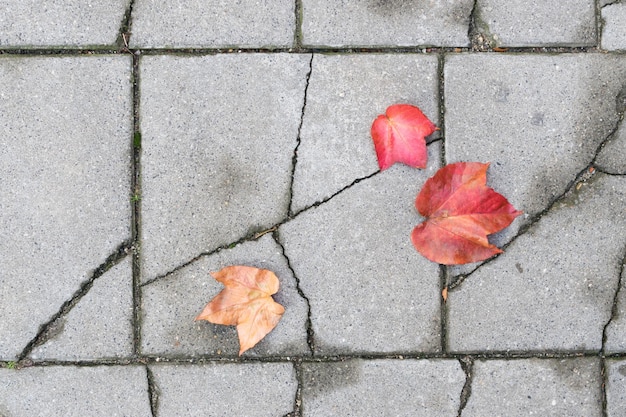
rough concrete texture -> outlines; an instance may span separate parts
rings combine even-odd
[[[150,367],[159,394],[157,416],[231,416],[266,417],[284,416],[293,410],[297,386],[296,373],[291,363],[250,363],[242,364],[220,363],[212,363],[192,366],[188,365],[155,365]]]
[[[39,325],[48,320],[108,256],[121,244],[130,238],[130,212],[129,189],[130,183],[131,107],[130,58],[100,56],[96,57],[1,57],[0,62],[0,189],[0,253],[2,268],[0,276],[0,318],[0,359],[10,360],[16,357],[37,332]]]
[[[128,0],[103,0],[91,2],[64,0],[0,0],[0,48],[43,47],[74,47],[85,48],[101,46],[113,46],[120,31],[128,4]]]
[[[620,359],[606,361],[607,373],[606,396],[607,394],[607,417],[619,417],[624,415],[624,404],[626,404],[626,360]]]
[[[457,360],[372,360],[354,359],[345,361],[321,363],[303,363],[303,397],[302,401],[303,417],[347,416],[395,416],[418,417],[456,415],[459,407],[461,393],[466,377]]]
[[[611,322],[607,326],[605,331],[606,339],[604,345],[604,351],[607,353],[622,353],[626,352],[626,265],[622,264],[621,284],[615,300],[616,304],[613,313]],[[626,252],[624,255],[625,259],[622,261],[626,263]]]
[[[501,193],[518,209],[525,212],[508,229],[496,236],[494,241],[499,245],[509,240],[528,219],[544,210],[556,197],[562,194],[576,177],[592,160],[598,147],[615,128],[619,118],[615,99],[626,82],[626,57],[593,54],[533,55],[496,55],[475,54],[450,56],[445,63],[445,106],[446,158],[448,163],[459,161],[491,162],[487,182],[497,191]]]
[[[148,384],[145,366],[96,366],[90,367],[62,366],[39,367],[16,370],[0,368],[0,416],[15,417],[100,416],[104,417],[119,416],[152,416],[149,403]]]
[[[626,50],[626,3],[622,2],[608,5],[602,8],[601,14],[602,20],[601,47],[602,49],[611,50]]]
[[[533,359],[476,361],[473,367],[473,376],[471,396],[463,412],[463,417],[502,416],[519,417],[531,415],[544,416],[560,416],[583,417],[602,416],[601,384],[600,365],[597,358],[570,359]]]
[[[56,321],[46,343],[34,349],[29,356],[33,359],[60,360],[88,360],[127,357],[132,356],[133,330],[132,325],[133,313],[131,257],[127,257],[120,263],[95,280],[92,288],[65,317],[62,317]]]
[[[614,295],[617,288],[626,241],[626,178],[596,173],[590,180],[575,187],[571,195],[556,203],[552,210],[512,243],[501,256],[480,268],[466,279],[448,298],[448,340],[451,351],[586,350],[601,350],[603,328],[610,318]]]
[[[276,301],[285,307],[285,311],[277,327],[254,348],[245,353],[246,356],[285,355],[306,355],[311,353],[307,343],[306,323],[308,315],[308,306],[305,300],[298,294],[296,282],[282,253],[282,249],[268,233],[257,241],[243,243],[231,249],[223,250],[211,256],[203,257],[171,275],[144,286],[142,300],[143,321],[142,330],[142,353],[152,355],[181,355],[192,356],[206,354],[232,356],[238,356],[239,346],[235,326],[214,325],[206,321],[194,322],[194,318],[201,312],[205,305],[222,290],[223,286],[211,277],[210,272],[215,272],[228,265],[245,265],[272,270],[280,280],[280,291],[273,296]]]
[[[595,163],[598,168],[608,173],[619,175],[626,175],[626,125],[623,121],[614,135],[610,139],[599,153]]]
[[[364,55],[316,55],[313,60],[307,95],[294,178],[292,210],[296,212],[314,203],[329,197],[357,179],[370,175],[379,169],[370,132],[372,123],[379,114],[383,114],[389,105],[399,103],[409,103],[419,106],[434,123],[438,124],[438,92],[437,57],[394,54],[368,54]]]
[[[424,2],[417,0],[404,1],[398,0],[339,1],[331,0],[302,0],[303,13],[302,22],[302,41],[304,45],[329,46],[392,46],[431,45],[464,47],[469,44],[468,36],[469,18],[473,4],[473,0],[455,0],[444,2]]]
[[[310,302],[316,354],[331,354],[353,352],[384,352],[435,351],[440,350],[439,287],[439,267],[418,254],[411,243],[410,231],[422,220],[412,204],[426,177],[433,175],[438,167],[440,145],[436,143],[429,146],[429,167],[425,170],[418,170],[404,166],[397,165],[365,181],[358,183],[319,207],[312,208],[279,228],[279,235],[303,292]]]
[[[138,0],[134,2],[131,47],[153,48],[198,47],[288,47],[293,44],[295,29],[295,2],[291,0],[239,0],[235,2],[222,0],[199,0],[182,2],[178,0]]]
[[[142,132],[142,236],[141,248],[143,280],[154,278],[199,255],[236,241],[247,235],[266,229],[283,219],[287,214],[293,155],[301,117],[306,77],[309,70],[310,55],[268,54],[246,54],[192,57],[158,56],[142,58],[140,71]]]
[[[506,47],[549,46],[590,46],[596,44],[595,0],[572,0],[564,2],[547,2],[539,0],[526,1],[522,0],[478,0],[474,16],[475,28],[482,33],[497,46]]]

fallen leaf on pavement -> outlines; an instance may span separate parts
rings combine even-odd
[[[442,167],[433,177],[428,179],[417,197],[415,204],[418,212],[427,219],[414,229],[411,236],[412,241],[417,250],[428,259],[441,264],[451,265],[482,261],[503,251],[488,242],[487,235],[497,232],[505,228],[522,212],[517,210],[501,195],[486,185],[486,174],[489,164],[473,162],[460,162]]]
[[[201,314],[197,316],[195,320],[206,320],[214,324],[231,325],[237,326],[240,348],[239,355],[253,347],[276,326],[285,310],[283,306],[275,302],[271,296],[279,290],[279,280],[272,271],[246,266],[229,266],[211,274],[217,281],[223,284],[225,288],[207,304]]]

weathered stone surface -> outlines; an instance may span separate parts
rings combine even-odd
[[[69,313],[54,324],[54,333],[46,343],[34,349],[30,356],[32,359],[73,360],[93,360],[123,357],[130,357],[133,352],[133,313],[131,256],[124,260],[96,280],[89,291]]]
[[[220,0],[194,0],[182,2],[175,0],[138,0],[134,2],[131,44],[134,47],[155,47],[160,48],[197,47],[287,47],[293,44],[295,29],[295,3],[291,0],[239,0],[235,2]]]
[[[598,359],[594,358],[569,358],[567,359],[533,359],[477,361],[474,365],[471,396],[463,412],[463,417],[470,417],[492,415],[504,415],[513,417],[533,415],[544,416],[564,416],[581,417],[602,416],[602,403],[600,385],[602,381]]]
[[[98,366],[88,367],[66,366],[52,366],[48,367],[36,367],[14,370],[0,368],[0,415],[14,417],[99,416],[105,417],[116,416],[152,416],[150,408],[146,370],[144,366]]]
[[[520,236],[496,259],[480,268],[449,294],[448,303],[449,348],[453,351],[601,350],[603,328],[610,318],[614,295],[616,291],[626,239],[626,178],[597,174],[588,181],[576,186],[573,193],[559,202],[526,233]]]
[[[626,3],[617,2],[617,3],[608,5],[602,8],[601,14],[603,23],[602,25],[601,46],[603,49],[610,50],[626,50]]]
[[[64,0],[0,0],[0,48],[13,47],[92,47],[106,45],[110,46],[114,45],[121,27],[128,0],[103,0],[91,2]]]
[[[468,37],[469,17],[474,3],[470,0],[454,0],[443,3],[438,2],[372,0],[362,1],[303,0],[302,36],[304,45],[329,46],[398,46],[421,45],[450,46],[467,46],[469,42]]]
[[[465,382],[465,375],[458,361],[454,360],[370,360],[354,359],[345,361],[321,363],[303,363],[303,417],[321,416],[407,416],[407,417],[456,415],[459,406],[460,394]]]
[[[307,93],[307,101],[300,135],[301,139],[294,177],[292,210],[297,211],[331,196],[357,179],[371,174],[379,170],[370,130],[374,119],[392,104],[407,103],[419,106],[434,123],[438,124],[438,81],[436,57],[395,54],[367,54],[363,55],[315,55],[312,64],[312,70]]]
[[[591,162],[598,147],[615,127],[619,117],[615,99],[623,87],[626,76],[626,57],[590,54],[538,55],[509,55],[464,54],[447,57],[445,67],[446,117],[446,158],[448,163],[459,161],[491,162],[487,183],[507,198],[516,208],[525,212],[505,231],[495,236],[495,243],[501,244],[509,240],[530,217],[544,210],[555,198],[563,193],[579,172]]]
[[[130,236],[130,151],[132,132],[130,58],[121,56],[84,57],[0,57],[0,199],[0,253],[2,268],[0,276],[0,318],[0,359],[13,360],[36,334],[40,325],[49,319],[107,257]]]
[[[256,346],[244,354],[248,356],[283,355],[306,355],[310,353],[307,343],[306,323],[308,315],[308,304],[297,292],[296,282],[279,245],[272,239],[271,235],[265,235],[257,241],[243,243],[232,249],[223,250],[213,255],[202,258],[169,276],[158,280],[143,287],[142,296],[143,311],[142,334],[142,353],[152,355],[178,355],[191,356],[207,354],[216,355],[237,356],[239,346],[235,327],[216,325],[204,321],[194,322],[194,318],[200,313],[206,304],[222,290],[223,286],[212,278],[210,274],[230,265],[247,265],[274,271],[280,281],[280,290],[273,298],[285,307],[285,311],[277,327]]]
[[[142,198],[142,240],[141,247],[143,280],[154,278],[203,253],[231,243],[249,234],[271,227],[287,214],[293,152],[296,145],[310,56],[279,54],[223,55],[195,57],[155,56],[141,58]]]
[[[150,367],[159,391],[158,416],[235,416],[266,417],[284,416],[293,410],[296,391],[298,384],[295,371],[291,363],[212,363],[200,365],[155,365]]]
[[[478,0],[474,16],[477,29],[484,33],[496,45],[505,47],[520,46],[587,46],[596,44],[595,9],[595,0],[572,0],[565,2],[547,2],[539,0],[526,1],[522,0]]]
[[[414,207],[414,200],[425,179],[433,175],[438,167],[439,144],[429,146],[429,165],[425,171],[397,165],[355,185],[320,206],[308,210],[279,228],[279,235],[303,291],[310,303],[312,323],[315,333],[315,348],[318,353],[436,351],[440,350],[440,296],[438,265],[426,260],[414,249],[410,239],[411,230],[422,220]]]
[[[623,416],[626,403],[626,361],[622,359],[623,360],[607,360],[607,371],[608,375],[606,388],[607,402],[607,417],[618,417]]]

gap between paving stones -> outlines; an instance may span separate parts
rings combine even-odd
[[[501,247],[503,252],[519,237],[523,235],[533,228],[556,204],[569,196],[577,184],[585,182],[598,173],[616,176],[624,176],[620,174],[608,174],[596,167],[595,162],[605,145],[618,131],[624,119],[624,109],[617,106],[616,111],[618,118],[613,127],[597,147],[591,160],[584,168],[580,170],[568,184],[563,192],[550,201],[544,209],[529,219],[527,223],[520,227],[516,235],[513,237]],[[502,254],[499,254],[481,263],[467,273],[460,274],[449,278],[448,290],[452,291],[459,287],[465,280],[482,267],[497,259]],[[624,93],[625,86],[617,95],[615,101],[617,103]]]

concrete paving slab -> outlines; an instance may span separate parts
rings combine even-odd
[[[235,326],[214,325],[205,321],[194,322],[194,319],[206,306],[224,287],[209,275],[229,265],[247,265],[274,271],[280,281],[280,291],[273,296],[276,301],[285,307],[285,311],[277,327],[252,349],[246,352],[244,356],[291,355],[309,355],[310,350],[307,344],[306,322],[308,317],[308,306],[305,300],[298,294],[296,282],[279,245],[268,234],[253,242],[245,242],[231,249],[223,250],[213,255],[201,258],[190,265],[165,278],[160,279],[143,287],[142,304],[143,317],[142,328],[142,353],[150,355],[183,356],[210,355],[238,356],[239,346]]]
[[[68,0],[0,0],[0,48],[15,47],[80,47],[113,46],[118,36],[129,0],[103,0],[95,2],[79,2]]]
[[[607,405],[607,417],[618,417],[623,416],[626,403],[626,360],[610,359],[606,361],[607,373],[607,383],[606,387]]]
[[[302,289],[311,306],[311,316],[315,337],[315,353],[320,355],[354,352],[395,352],[440,351],[440,295],[438,266],[422,257],[414,248],[410,239],[411,229],[422,220],[414,207],[415,197],[428,176],[432,176],[438,167],[439,143],[429,145],[429,161],[427,170],[420,170],[398,165],[357,184],[323,204],[307,211],[279,228],[279,236]]]
[[[621,3],[617,3],[608,5],[602,8],[601,13],[602,20],[601,47],[602,49],[611,50],[626,50],[626,3]]]
[[[473,5],[472,0],[454,0],[445,2],[397,1],[371,0],[358,2],[323,0],[302,0],[302,40],[304,45],[321,46],[412,46],[417,45],[456,46],[461,47],[469,45],[468,32],[469,18]]]
[[[522,0],[478,0],[475,12],[476,28],[497,46],[506,47],[551,46],[588,46],[595,45],[596,40],[595,0],[572,0],[565,2],[546,2],[539,0],[526,1]]]
[[[134,2],[133,13],[131,46],[147,48],[242,47],[289,47],[293,45],[295,33],[295,2],[291,0],[239,0],[235,2],[220,0],[198,0],[192,1],[166,0],[138,0]]]
[[[84,57],[0,57],[0,115],[0,229],[3,237],[0,241],[0,261],[3,271],[0,275],[0,294],[4,295],[0,310],[0,359],[13,360],[36,334],[40,325],[49,319],[109,255],[113,254],[119,245],[130,238],[130,176],[132,125],[130,69],[131,58],[120,56]]]
[[[447,57],[445,66],[446,146],[446,162],[467,161],[491,162],[488,178],[489,185],[502,194],[518,209],[524,211],[508,229],[494,236],[494,241],[498,246],[509,240],[530,217],[544,210],[555,198],[563,193],[579,172],[591,162],[597,148],[615,127],[619,118],[615,98],[623,87],[626,76],[626,61],[624,57],[590,54],[536,55],[466,54]]]
[[[292,363],[211,363],[194,365],[155,365],[150,367],[153,373],[155,382],[159,392],[157,416],[216,416],[231,416],[268,417],[283,416],[293,411],[296,392],[298,384]]]
[[[476,361],[473,368],[473,376],[471,396],[463,412],[463,417],[482,416],[497,416],[504,415],[513,417],[533,415],[544,416],[562,416],[583,417],[602,416],[601,384],[600,365],[597,358],[570,358],[566,359],[532,359]]]
[[[621,278],[621,286],[618,293],[616,309],[611,321],[606,329],[606,339],[604,345],[604,351],[607,353],[626,353],[626,267],[623,267]]]
[[[401,54],[366,54],[362,55],[314,55],[307,94],[307,101],[300,135],[301,139],[294,176],[292,210],[298,211],[316,202],[329,197],[355,180],[370,175],[379,169],[370,132],[372,123],[379,114],[383,114],[388,106],[399,103],[409,103],[419,106],[434,123],[438,124],[438,89],[437,58],[433,56],[421,56]]]
[[[47,367],[36,367],[13,370],[0,368],[0,411],[0,415],[14,417],[99,416],[107,417],[114,416],[152,416],[150,408],[146,370],[144,366],[96,366],[90,367],[68,366],[49,366]]]
[[[142,236],[141,249],[143,280],[150,280],[203,253],[234,242],[247,235],[269,228],[284,218],[288,209],[293,155],[300,123],[306,78],[309,68],[310,55],[281,54],[229,54],[201,57],[159,56],[142,57],[140,70],[142,149]]]
[[[622,175],[626,175],[626,123],[622,122],[619,128],[599,153],[595,163],[595,165],[604,171],[613,174]]]
[[[597,351],[601,349],[603,328],[609,320],[619,277],[626,239],[626,178],[597,174],[566,198],[558,203],[527,232],[516,239],[501,256],[480,268],[448,295],[448,343],[451,351],[501,351],[580,350]]]
[[[54,335],[50,337],[46,343],[34,349],[30,355],[30,359],[63,360],[96,360],[129,357],[133,354],[133,313],[131,256],[128,257],[96,280],[93,286],[89,291],[67,315],[56,322],[54,326]]]
[[[321,416],[405,416],[409,417],[456,415],[459,407],[461,392],[465,382],[465,375],[458,361],[454,360],[369,360],[356,359],[344,361],[321,363],[303,363],[303,397],[302,401],[303,417]]]

